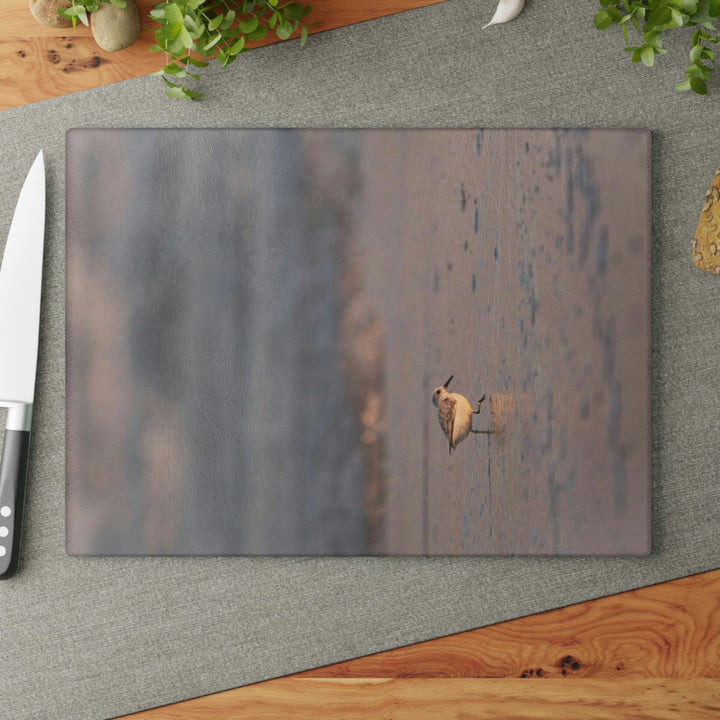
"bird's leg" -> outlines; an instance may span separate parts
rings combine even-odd
[[[481,406],[482,402],[486,399],[486,394],[484,394],[480,400],[478,402],[478,409],[475,411],[471,411],[471,414],[479,414],[481,411]]]
[[[475,434],[494,434],[494,430],[476,430],[471,428],[471,432]],[[477,411],[471,412],[471,414],[480,414],[482,402],[486,399],[486,394],[483,395],[478,402],[478,407]]]

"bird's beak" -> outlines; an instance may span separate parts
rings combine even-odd
[[[444,384],[443,386],[446,390],[447,389],[449,384],[453,378],[455,376],[453,375],[452,374]]]

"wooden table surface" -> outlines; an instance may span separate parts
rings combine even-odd
[[[335,720],[451,720],[516,720],[662,720],[666,718],[708,720],[720,718],[720,570],[709,572],[350,661],[126,716],[135,720]]]
[[[162,53],[150,53],[149,48],[154,42],[154,30],[159,26],[147,14],[158,0],[136,0],[142,22],[141,36],[131,47],[119,52],[107,53],[97,47],[88,28],[79,24],[77,28],[58,29],[45,26],[35,21],[29,12],[27,0],[2,0],[5,31],[0,39],[0,110],[18,106],[147,74],[161,68],[166,60]],[[321,24],[308,29],[311,34],[411,9],[434,4],[443,0],[307,0],[313,9],[306,22]],[[251,48],[278,41],[270,33],[264,41],[247,44]],[[164,87],[158,78],[158,93],[164,92]],[[306,48],[312,47],[310,39]]]
[[[690,577],[310,671],[127,716],[136,720],[303,719],[373,720],[383,718],[416,720],[456,718],[605,720],[678,718],[691,720],[720,719],[720,570]],[[87,29],[52,29],[36,23],[28,12],[28,0],[3,0],[5,31],[0,42],[0,110],[147,74],[161,67],[164,58],[146,52],[153,40],[152,22],[145,16],[155,0],[137,0],[144,20],[141,37],[131,48],[117,53],[99,51]],[[441,0],[314,0],[311,20],[321,21],[314,33],[434,3]]]

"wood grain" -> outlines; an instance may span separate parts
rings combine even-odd
[[[592,601],[308,671],[304,677],[389,677],[538,678],[626,680],[657,678],[690,679],[698,677],[720,679],[720,570]]]
[[[614,684],[611,688],[606,682],[595,680],[535,683],[530,687],[526,681],[514,679],[471,680],[467,679],[353,679],[329,680],[291,677],[193,701],[131,716],[140,720],[206,720],[213,718],[228,720],[277,720],[288,718],[295,720],[434,720],[548,720],[667,720],[680,717],[696,720],[716,720],[720,712],[720,680],[640,680]]]
[[[142,19],[142,30],[138,41],[128,49],[113,53],[101,51],[94,42],[89,29],[81,25],[76,29],[57,29],[44,26],[34,20],[28,9],[28,0],[3,0],[4,33],[0,42],[0,110],[14,107],[147,74],[163,66],[164,56],[149,52],[157,25],[147,15],[157,0],[136,0]],[[317,0],[312,3],[312,12],[307,21],[321,24],[308,29],[311,34],[399,12],[438,3],[443,0],[362,0],[352,3],[341,0]],[[260,42],[250,43],[252,47],[278,42],[274,36]]]
[[[666,718],[714,719],[720,716],[720,570],[706,573],[443,638],[126,716],[138,720],[278,720],[282,718],[322,720],[333,718],[348,720],[444,720],[449,718],[508,720],[662,720]]]

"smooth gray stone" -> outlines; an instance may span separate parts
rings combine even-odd
[[[91,14],[90,24],[93,37],[100,48],[109,52],[115,52],[126,48],[133,44],[140,34],[141,22],[139,11],[133,0],[126,0],[126,5],[122,8],[107,3],[101,4],[99,8]]]
[[[707,98],[677,93],[672,85],[682,79],[690,33],[670,33],[668,52],[651,70],[630,63],[619,31],[598,32],[592,25],[593,3],[533,2],[511,24],[480,30],[493,14],[495,1],[450,0],[441,4],[311,37],[302,50],[297,42],[251,51],[224,71],[204,72],[205,100],[195,104],[166,100],[158,78],[143,78],[0,113],[2,135],[0,228],[8,228],[21,183],[40,146],[45,150],[48,173],[47,237],[37,399],[20,574],[0,586],[0,718],[82,718],[110,717],[686,575],[720,566],[720,420],[717,375],[720,281],[692,266],[690,244],[706,191],[719,163],[720,87],[715,81]],[[488,127],[618,126],[651,127],[653,133],[653,555],[643,559],[533,559],[529,558],[399,559],[70,558],[64,551],[64,133],[77,126],[421,126]]]

